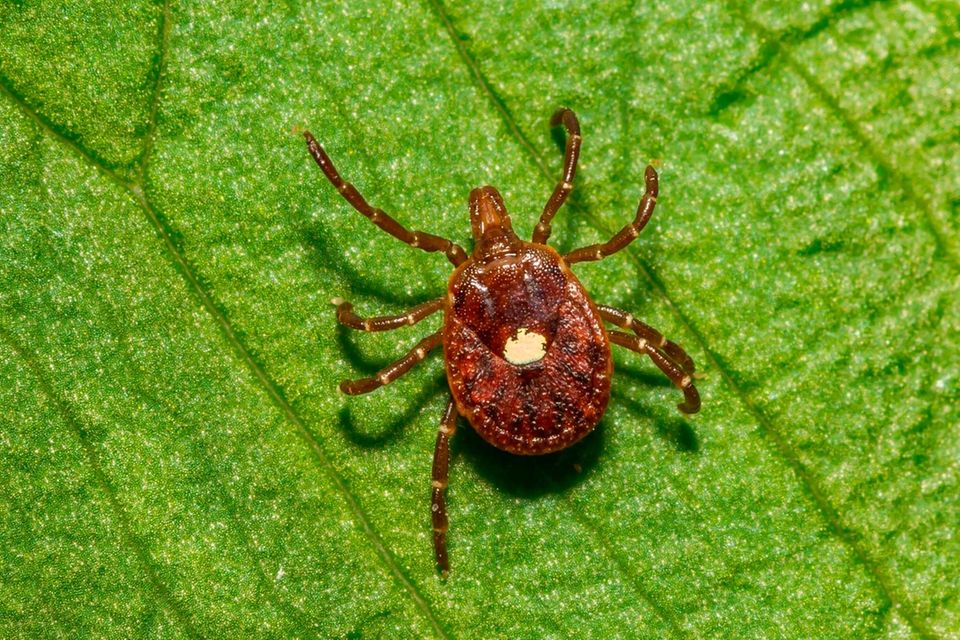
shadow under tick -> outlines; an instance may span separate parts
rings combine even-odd
[[[431,401],[445,392],[446,386],[445,376],[441,374],[435,377],[411,398],[402,402],[405,408],[402,413],[396,414],[387,421],[379,419],[368,425],[361,425],[354,419],[350,404],[345,404],[338,413],[339,427],[350,441],[359,447],[373,449],[383,447],[400,437],[408,426],[414,424],[425,411],[430,415],[425,421],[432,431],[435,430],[438,413],[436,405]],[[387,400],[396,404],[397,397]]]
[[[611,403],[618,403],[626,407],[630,416],[636,419],[638,423],[643,422],[651,422],[658,435],[674,446],[677,451],[691,453],[697,453],[700,448],[699,439],[689,422],[682,417],[659,417],[654,415],[647,406],[620,391],[614,389],[611,393]],[[664,386],[657,383],[650,386]]]
[[[549,494],[562,493],[582,483],[595,467],[604,444],[604,421],[580,442],[566,449],[551,454],[530,456],[516,455],[499,450],[482,439],[465,421],[461,419],[454,442],[454,455],[458,458],[458,462],[472,465],[480,475],[497,487],[517,497],[534,498]]]

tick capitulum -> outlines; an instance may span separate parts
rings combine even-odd
[[[517,238],[498,190],[488,186],[472,190],[468,201],[475,250],[471,256],[452,241],[425,232],[408,230],[383,211],[369,205],[360,193],[340,176],[326,152],[308,131],[304,133],[309,151],[331,183],[356,210],[386,232],[409,245],[430,252],[443,252],[455,267],[446,295],[418,306],[401,315],[363,319],[353,312],[351,303],[335,298],[338,321],[347,326],[362,331],[383,331],[414,324],[441,310],[445,314],[442,328],[422,339],[412,350],[371,378],[342,381],[339,389],[349,395],[368,393],[399,378],[442,345],[450,396],[441,421],[434,452],[431,507],[436,562],[445,576],[450,569],[446,548],[447,516],[444,496],[448,480],[449,441],[456,429],[457,416],[463,415],[481,437],[494,446],[513,454],[532,455],[554,452],[574,444],[592,431],[603,415],[609,399],[612,369],[610,342],[647,356],[685,394],[679,410],[692,414],[700,409],[700,398],[693,383],[694,363],[682,348],[625,311],[593,303],[569,265],[602,259],[624,248],[637,237],[652,215],[658,192],[658,174],[648,165],[645,174],[645,191],[633,219],[607,242],[580,248],[562,256],[546,244],[551,232],[551,221],[572,190],[581,142],[579,123],[572,110],[559,109],[550,120],[551,127],[562,125],[567,133],[563,173],[541,215],[530,243]],[[607,330],[605,322],[627,331]]]

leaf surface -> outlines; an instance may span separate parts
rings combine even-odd
[[[429,2],[404,4],[238,3],[6,3],[0,6],[0,460],[0,629],[4,637],[379,637],[960,638],[958,510],[960,463],[960,216],[960,26],[953,2],[605,3],[600,6]],[[561,104],[578,112],[585,136],[575,192],[555,223],[552,240],[562,251],[607,238],[632,216],[648,161],[661,167],[661,197],[653,220],[639,240],[616,257],[575,268],[596,301],[625,308],[685,346],[700,366],[703,412],[686,420],[674,408],[680,394],[647,362],[619,351],[611,408],[596,432],[572,450],[543,458],[519,458],[495,452],[462,423],[454,443],[449,501],[452,574],[445,582],[433,570],[428,508],[432,443],[447,393],[438,354],[390,387],[350,400],[335,392],[339,379],[369,375],[410,348],[441,319],[389,333],[362,335],[335,327],[330,298],[344,296],[365,316],[396,313],[443,294],[451,265],[388,238],[344,203],[307,156],[299,129],[312,129],[350,182],[405,224],[470,244],[465,195],[477,185],[497,185],[521,234],[528,235],[559,174],[561,154],[546,121]]]

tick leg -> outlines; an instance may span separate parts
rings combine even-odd
[[[362,318],[354,313],[352,304],[340,298],[335,298],[331,301],[336,307],[337,320],[342,324],[353,329],[373,332],[391,330],[404,326],[413,325],[439,310],[443,307],[444,298],[441,298],[418,305],[405,314],[389,316]]]
[[[545,244],[551,233],[551,221],[559,209],[564,203],[573,187],[573,182],[576,171],[580,148],[582,139],[578,119],[572,110],[562,108],[555,112],[550,121],[551,128],[562,124],[567,133],[563,174],[546,205],[535,228],[532,239],[534,243]]]
[[[421,231],[410,231],[380,209],[370,206],[353,185],[343,180],[326,152],[309,131],[305,131],[304,135],[310,153],[328,179],[344,198],[360,213],[369,219],[381,229],[405,243],[428,252],[442,251],[454,265],[458,265],[468,259],[464,249],[450,240]]]
[[[651,343],[681,367],[684,373],[691,375],[695,373],[695,365],[691,357],[677,344],[667,339],[655,329],[636,319],[630,314],[619,309],[604,305],[598,305],[598,309],[603,319],[619,327],[631,330],[639,337]]]
[[[680,411],[689,414],[698,412],[701,405],[699,393],[693,383],[693,377],[682,369],[675,363],[655,348],[653,344],[644,338],[617,331],[609,331],[610,341],[639,353],[645,353],[675,385],[683,391],[685,398],[685,402],[677,405]]]
[[[420,341],[417,346],[400,359],[383,369],[374,377],[355,380],[343,380],[339,386],[340,391],[348,395],[357,395],[367,393],[393,381],[409,371],[413,366],[423,360],[430,351],[442,343],[442,332],[438,331]]]
[[[436,563],[445,578],[449,572],[449,564],[446,546],[446,534],[448,527],[448,520],[445,501],[445,493],[448,482],[449,454],[449,442],[456,430],[456,422],[458,414],[453,398],[451,396],[444,414],[438,432],[434,453],[432,472],[432,488],[431,515],[434,534],[434,546]]]
[[[655,206],[658,193],[658,176],[652,166],[647,166],[645,173],[645,192],[639,203],[634,221],[624,227],[606,243],[592,245],[575,250],[563,257],[568,264],[587,261],[599,260],[622,249],[631,243],[640,233],[652,215]]]

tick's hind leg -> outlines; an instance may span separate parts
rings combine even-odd
[[[605,305],[598,305],[598,309],[603,319],[619,327],[631,330],[639,337],[651,343],[676,363],[687,375],[693,375],[695,371],[695,365],[691,357],[677,344],[667,339],[655,329],[636,319],[630,314],[619,309]]]
[[[305,131],[304,135],[310,153],[325,175],[342,196],[360,213],[369,219],[381,229],[405,243],[428,252],[442,251],[454,265],[458,265],[468,259],[464,249],[450,240],[421,231],[410,231],[380,209],[372,207],[352,184],[343,180],[326,152],[309,131]]]
[[[440,330],[423,339],[417,346],[400,359],[383,369],[374,377],[355,380],[345,380],[340,383],[339,388],[342,392],[348,395],[357,395],[367,393],[393,381],[409,371],[415,365],[424,359],[431,350],[439,346],[442,342],[442,334]]]
[[[658,193],[658,176],[652,166],[647,166],[645,173],[645,192],[638,206],[634,221],[624,227],[606,243],[592,245],[575,250],[563,257],[568,264],[587,261],[599,260],[622,249],[631,243],[640,233],[649,220],[654,210]]]
[[[445,578],[449,572],[449,564],[446,546],[446,534],[448,527],[445,499],[445,493],[448,482],[449,458],[449,442],[456,430],[457,412],[453,398],[451,396],[439,427],[435,448],[432,471],[432,485],[431,516],[434,535],[434,546],[436,563]]]
[[[581,142],[581,137],[579,123],[575,114],[571,110],[563,108],[554,113],[550,121],[551,128],[562,124],[567,132],[563,174],[546,205],[535,228],[532,239],[534,243],[545,244],[551,233],[551,221],[568,196],[573,187],[573,180],[575,176]]]
[[[337,320],[342,324],[353,329],[372,332],[391,330],[404,326],[412,325],[429,316],[442,308],[444,299],[440,298],[421,304],[404,314],[389,316],[362,318],[354,313],[352,304],[340,298],[335,298],[331,301],[336,307]]]
[[[617,331],[609,331],[610,341],[639,353],[646,354],[675,385],[683,391],[685,398],[685,402],[677,405],[681,412],[692,414],[699,411],[701,404],[699,393],[693,383],[692,375],[687,373],[677,364],[663,354],[647,340],[641,337]]]

